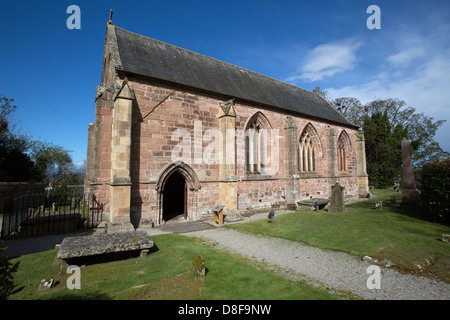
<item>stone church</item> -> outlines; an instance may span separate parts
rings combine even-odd
[[[362,133],[316,92],[306,90],[234,65],[119,28],[110,20],[107,25],[100,87],[96,91],[95,123],[89,124],[85,190],[94,194],[103,206],[110,225],[122,229],[144,227],[149,225],[158,226],[172,219],[200,220],[212,217],[212,209],[217,205],[223,205],[226,219],[237,218],[246,212],[272,207],[291,208],[299,201],[312,198],[330,198],[331,186],[338,182],[344,187],[346,199],[365,197],[369,191],[365,160],[365,145]]]

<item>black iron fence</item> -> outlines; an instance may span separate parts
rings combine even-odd
[[[85,195],[83,191],[65,190],[67,191],[52,194],[48,192],[44,194],[25,195],[5,202],[1,226],[1,239],[9,239],[14,238],[39,236],[51,234],[75,232],[81,229],[95,228],[102,220],[103,207],[97,201],[94,195]]]

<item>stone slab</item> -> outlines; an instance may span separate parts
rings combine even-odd
[[[145,231],[132,231],[134,232],[129,232],[106,234],[99,234],[84,236],[66,237],[62,242],[57,257],[61,259],[65,259],[98,255],[109,253],[122,252],[138,250],[144,250],[152,248],[154,244],[153,240],[148,235]]]
[[[329,202],[330,201],[329,199],[321,198],[310,198],[312,199],[300,200],[302,201],[297,201],[297,206],[299,207],[303,207],[309,210],[315,210],[315,204],[317,203],[319,207],[319,210],[323,209]]]

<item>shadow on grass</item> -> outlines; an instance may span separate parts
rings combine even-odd
[[[437,223],[444,226],[450,226],[450,224],[445,223],[437,220],[432,217],[421,204],[414,205],[412,204],[406,204],[398,203],[400,204],[389,206],[389,207],[392,212],[407,216],[411,218],[419,219],[423,221],[434,223]]]
[[[74,265],[81,266],[83,265],[88,266],[98,264],[113,262],[124,260],[132,259],[140,257],[141,249],[137,250],[133,250],[121,252],[106,253],[97,255],[88,256],[65,259],[65,262],[69,265]],[[158,251],[159,249],[155,243],[154,246],[148,250],[148,254],[150,254]]]
[[[401,193],[391,192],[393,193],[384,193],[377,195],[371,199],[367,201],[363,201],[351,204],[350,203],[347,207],[355,209],[365,210],[369,210],[374,212],[379,211],[388,211],[424,221],[428,222],[437,223],[446,226],[450,225],[435,220],[426,210],[421,204],[403,204],[402,202]],[[382,199],[382,208],[376,208],[375,202]]]
[[[48,300],[112,300],[112,299],[109,295],[102,293],[98,292],[90,293],[84,293],[73,290],[73,292],[56,296],[53,296],[50,298]],[[40,297],[46,299],[44,297]]]

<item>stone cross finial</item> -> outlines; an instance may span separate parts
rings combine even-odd
[[[110,9],[109,21],[108,22],[109,24],[113,24],[112,20],[113,12],[113,11],[114,10]]]

